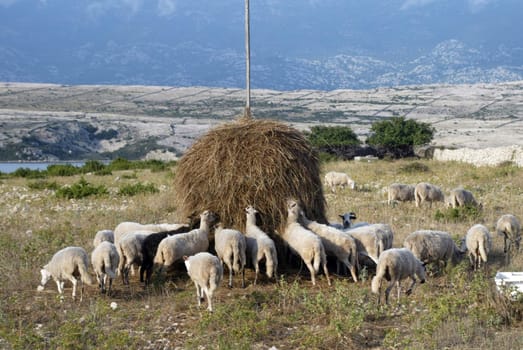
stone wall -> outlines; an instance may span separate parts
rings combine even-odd
[[[433,159],[441,161],[458,161],[470,163],[476,166],[495,166],[505,162],[512,162],[519,167],[523,167],[523,146],[512,145],[514,146],[478,149],[463,148],[454,150],[446,149],[434,149]]]

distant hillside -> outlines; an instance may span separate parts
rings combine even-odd
[[[43,84],[0,83],[0,160],[52,160],[113,158],[119,156],[134,159],[150,156],[167,158],[181,155],[196,139],[212,127],[235,118],[243,113],[245,90],[198,87],[183,88],[164,86],[63,85]],[[373,122],[394,116],[403,116],[432,124],[436,129],[434,144],[449,147],[467,147],[480,148],[498,146],[523,145],[523,81],[509,83],[464,85],[426,85],[366,90],[337,90],[327,91],[311,90],[281,91],[256,89],[252,91],[252,110],[255,118],[275,119],[288,123],[301,130],[306,130],[312,125],[349,125],[364,142]]]

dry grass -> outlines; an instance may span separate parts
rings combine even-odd
[[[115,195],[77,200],[56,199],[51,192],[30,190],[25,179],[0,180],[0,275],[4,278],[0,294],[0,348],[27,349],[111,349],[118,348],[141,349],[187,348],[214,349],[266,349],[274,345],[279,349],[308,349],[312,348],[375,349],[493,349],[523,348],[522,328],[522,302],[509,302],[496,292],[493,280],[496,271],[523,271],[523,251],[508,266],[503,266],[503,241],[494,235],[494,245],[486,270],[473,275],[466,261],[429,278],[426,284],[417,286],[412,296],[402,298],[400,306],[376,308],[376,297],[370,293],[371,270],[367,278],[356,284],[347,276],[335,276],[331,288],[321,276],[315,288],[305,273],[287,267],[277,283],[263,279],[257,286],[252,285],[253,273],[248,270],[248,288],[228,290],[224,283],[217,291],[214,314],[197,308],[194,287],[183,270],[176,271],[163,281],[157,280],[150,289],[144,290],[135,275],[127,288],[117,279],[112,297],[100,295],[96,289],[87,287],[83,303],[71,301],[71,286],[66,282],[65,301],[59,302],[55,285],[50,282],[43,293],[38,293],[39,269],[59,249],[67,245],[80,245],[91,251],[92,238],[98,229],[114,228],[119,221],[171,222],[180,216],[173,200],[173,177],[171,172],[155,173],[138,171],[135,178],[127,179],[120,173],[102,177],[85,176],[90,183],[105,183],[112,193],[121,182],[146,181],[157,184],[160,193],[121,198]],[[416,229],[431,228],[449,231],[456,238],[462,237],[471,225],[480,221],[492,230],[496,219],[503,213],[513,213],[523,220],[523,170],[509,167],[477,168],[465,164],[419,161],[430,169],[426,172],[410,172],[412,160],[380,161],[371,163],[339,162],[322,165],[321,174],[331,170],[345,171],[357,181],[356,189],[326,194],[326,217],[335,222],[338,213],[354,210],[361,221],[390,223],[395,231],[395,246],[400,246],[405,236]],[[465,217],[436,219],[436,212],[446,212],[441,203],[429,208],[416,209],[413,203],[402,203],[390,208],[382,189],[392,182],[416,183],[423,180],[439,185],[446,191],[459,185],[471,190],[485,208],[477,219]],[[58,183],[72,183],[79,178],[55,178]],[[115,311],[109,307],[111,301],[119,305]]]
[[[263,216],[264,220],[260,225],[268,232],[281,229],[287,216],[286,198],[296,198],[306,205],[310,217],[321,222],[325,222],[325,202],[323,195],[318,159],[301,132],[277,121],[241,118],[234,122],[224,124],[212,130],[202,137],[187,151],[178,164],[175,181],[175,197],[181,217],[189,217],[208,209],[218,213],[225,226],[244,230],[246,218],[244,210],[248,205],[254,205]]]

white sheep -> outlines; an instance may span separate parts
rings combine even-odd
[[[76,297],[76,290],[78,281],[80,281],[81,289],[80,301],[82,301],[83,295],[84,284],[93,285],[93,281],[88,271],[89,261],[88,255],[84,248],[75,246],[64,248],[55,253],[50,261],[40,270],[41,276],[41,282],[37,289],[38,291],[42,291],[47,283],[52,278],[56,282],[59,294],[63,299],[64,281],[69,280],[73,285],[72,293],[73,301]]]
[[[114,243],[117,244],[120,238],[124,235],[129,232],[135,232],[139,231],[144,232],[148,231],[152,233],[174,230],[179,228],[183,226],[189,226],[186,224],[143,224],[135,222],[122,222],[118,224],[114,230]]]
[[[217,218],[216,214],[208,210],[206,210],[200,214],[200,224],[199,228],[186,232],[164,238],[159,244],[156,255],[154,259],[154,264],[160,267],[160,273],[163,268],[169,267],[177,261],[182,259],[184,255],[189,256],[201,252],[207,251],[209,247],[209,236],[211,225],[215,224]]]
[[[337,273],[340,273],[339,262],[343,263],[349,270],[354,281],[357,282],[356,269],[358,265],[358,255],[356,242],[353,237],[331,226],[319,223],[308,219],[302,209],[300,212],[299,220],[301,224],[319,236],[323,244],[327,255],[331,255],[337,257]]]
[[[215,244],[215,248],[217,255],[221,262],[227,266],[229,271],[229,280],[228,284],[229,288],[233,288],[233,272],[237,274],[241,272],[242,280],[242,288],[245,288],[245,276],[246,254],[246,242],[244,234],[237,230],[224,228],[221,223],[217,225],[214,234]]]
[[[246,213],[246,227],[245,231],[247,248],[247,255],[250,257],[255,270],[255,277],[254,284],[256,285],[259,272],[259,263],[265,258],[266,275],[270,278],[276,277],[278,263],[277,250],[274,242],[261,228],[256,225],[256,216],[259,212],[251,205],[245,209]]]
[[[330,188],[333,193],[336,191],[336,187],[339,187],[343,188],[346,186],[350,187],[352,189],[356,188],[355,187],[355,181],[350,178],[346,173],[332,171],[325,174],[324,181],[326,186],[330,187]]]
[[[448,232],[431,230],[418,230],[408,235],[403,242],[403,246],[408,249],[411,250],[416,257],[425,264],[443,262],[445,265],[449,259],[454,264],[458,263],[464,253],[458,248]]]
[[[498,235],[502,235],[504,238],[504,243],[505,263],[508,265],[510,262],[510,256],[512,250],[518,251],[520,247],[521,235],[521,225],[519,219],[515,216],[511,214],[503,214],[498,220],[496,224],[496,231]]]
[[[387,249],[391,248],[392,246],[393,233],[389,226],[385,224],[372,224],[355,228],[351,228],[344,231],[352,237],[354,238],[359,256],[357,261],[361,261],[369,257],[373,262],[377,264],[380,254]]]
[[[412,283],[406,292],[407,296],[411,294],[416,283],[416,276],[420,281],[420,283],[424,283],[426,278],[425,268],[421,262],[414,255],[411,251],[405,248],[393,248],[385,251],[380,255],[376,269],[376,274],[373,278],[371,284],[371,289],[373,293],[378,294],[378,305],[381,301],[381,295],[380,291],[383,278],[389,281],[389,285],[385,291],[385,296],[386,304],[389,304],[389,294],[395,283],[397,290],[397,300],[399,304],[401,288],[400,284],[401,280],[411,277]]]
[[[470,262],[474,270],[480,269],[482,260],[485,264],[487,262],[487,258],[492,246],[492,241],[490,233],[487,227],[481,224],[476,224],[470,228],[467,232],[465,237],[462,242],[462,249],[463,251],[467,250],[469,256]]]
[[[320,238],[316,234],[302,226],[298,221],[300,208],[297,202],[293,200],[289,200],[287,204],[288,214],[286,225],[281,236],[282,240],[290,247],[292,251],[298,254],[305,263],[310,272],[312,284],[316,285],[316,275],[319,271],[320,265],[323,266],[323,270],[326,276],[328,284],[331,285],[330,279],[327,267],[327,262],[325,249]]]
[[[93,247],[96,248],[101,242],[106,241],[111,242],[109,243],[114,243],[114,231],[107,229],[103,230],[101,230],[97,231],[93,240]]]
[[[387,191],[388,197],[387,204],[392,205],[399,201],[414,201],[414,196],[415,188],[413,185],[400,183],[394,183],[389,185]]]
[[[428,183],[423,182],[419,183],[415,186],[415,192],[414,192],[416,207],[420,207],[424,202],[428,202],[430,207],[432,206],[432,202],[439,201],[444,201],[444,195],[442,191],[438,186]]]
[[[108,284],[107,293],[110,294],[113,280],[116,276],[116,274],[119,264],[120,258],[116,246],[112,243],[108,241],[103,241],[95,247],[91,254],[91,263],[93,267],[100,289],[102,293],[106,293],[106,287]]]
[[[446,203],[448,207],[456,208],[459,207],[463,207],[468,205],[480,208],[482,208],[482,204],[477,202],[473,194],[469,191],[462,188],[457,188],[452,190],[451,190],[449,195],[446,199]]]
[[[215,256],[207,252],[201,252],[191,256],[182,256],[189,276],[194,283],[196,287],[198,303],[198,306],[201,306],[201,302],[204,298],[204,293],[207,298],[208,305],[207,310],[211,312],[213,311],[212,304],[212,298],[215,291],[219,286],[223,276],[223,267],[218,257]]]
[[[138,231],[134,232],[129,232],[122,236],[115,245],[119,256],[118,274],[122,277],[123,284],[128,285],[129,283],[129,272],[133,265],[141,265],[143,259],[142,246],[145,238],[153,232],[147,231]]]

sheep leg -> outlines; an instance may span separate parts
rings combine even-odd
[[[76,296],[76,292],[77,282],[76,278],[73,276],[72,275],[69,279],[72,283],[73,284],[72,295],[73,300],[75,300]]]
[[[57,286],[57,287],[59,294],[63,294],[63,282],[57,280],[56,282]]]
[[[388,306],[389,304],[389,296],[390,292],[394,285],[395,284],[391,281],[385,291],[385,301]]]
[[[411,295],[415,286],[416,282],[416,279],[412,276],[411,275],[412,283],[406,292],[406,295]]]
[[[199,307],[201,306],[201,302],[203,298],[202,292],[201,288],[197,282],[194,282],[196,287],[197,296],[197,300],[198,306]]]
[[[310,272],[311,276],[311,280],[313,285],[316,285],[315,275],[315,271],[310,261],[305,261],[305,263]]]
[[[243,267],[241,268],[242,278],[242,288],[245,288],[245,267]]]
[[[329,286],[331,286],[331,282],[329,273],[327,267],[327,262],[326,258],[321,260],[323,260],[323,270],[324,272]]]
[[[347,258],[347,261],[344,262],[345,266],[348,268],[355,283],[356,282],[358,281],[357,279],[356,270],[354,266],[350,264],[350,263]]]
[[[211,312],[213,311],[212,304],[212,295],[213,293],[208,289],[210,288],[205,287],[202,293],[206,293],[205,294],[207,298],[208,307],[207,308],[208,311]]]

